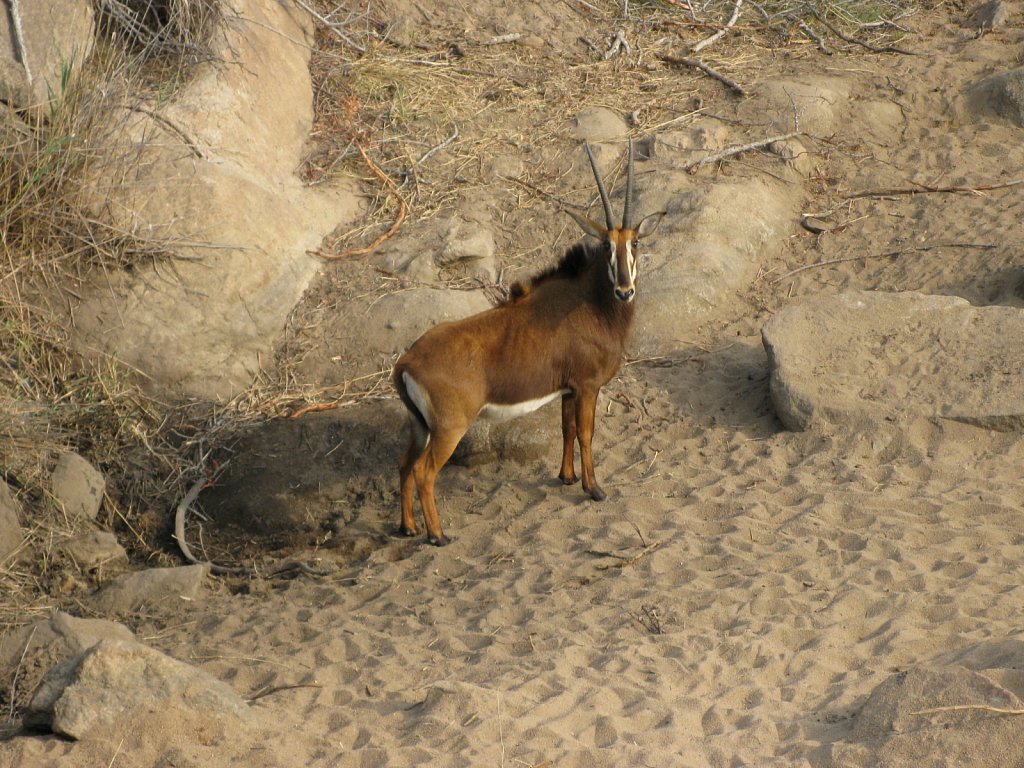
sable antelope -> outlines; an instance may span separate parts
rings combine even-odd
[[[567,210],[585,233],[599,240],[601,244],[579,243],[570,248],[557,266],[511,288],[509,299],[494,308],[458,321],[441,324],[425,332],[394,365],[393,382],[410,415],[411,441],[400,463],[401,511],[400,531],[412,537],[417,531],[413,510],[413,486],[417,489],[430,543],[441,546],[447,543],[434,499],[434,479],[476,417],[502,420],[525,414],[561,396],[563,452],[559,477],[565,485],[575,483],[574,440],[579,442],[583,489],[597,502],[607,497],[595,479],[591,448],[598,391],[618,372],[634,313],[637,242],[654,231],[665,212],[650,214],[634,226],[631,217],[633,182],[633,141],[629,142],[623,224],[615,226],[609,198],[589,145],[585,146],[604,208],[607,227],[581,214]]]

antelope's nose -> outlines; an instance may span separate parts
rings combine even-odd
[[[615,297],[621,301],[628,302],[632,300],[635,294],[635,288],[631,287],[623,289],[624,288],[615,287],[614,291]]]

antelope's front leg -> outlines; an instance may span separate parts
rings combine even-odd
[[[606,497],[606,493],[601,489],[596,480],[593,466],[592,445],[597,399],[597,391],[592,392],[577,392],[575,399],[575,418],[582,468],[582,481],[583,489],[596,501],[603,501]]]
[[[578,479],[575,473],[574,464],[574,455],[577,432],[575,410],[575,399],[573,393],[567,393],[562,396],[561,404],[562,418],[563,453],[559,478],[563,484],[570,485],[576,483]]]

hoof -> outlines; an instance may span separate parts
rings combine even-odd
[[[414,537],[417,533],[415,528],[410,529],[405,527],[404,525],[401,525],[397,528],[396,533],[398,536],[409,537]]]
[[[603,501],[607,498],[607,494],[598,486],[596,485],[592,488],[588,492],[593,501]]]
[[[578,482],[578,477],[574,474],[566,476],[560,473],[558,477],[561,482],[565,485],[572,485]]]
[[[440,547],[446,546],[451,540],[447,536],[443,535],[436,537],[428,535],[427,539],[429,543],[435,546]]]

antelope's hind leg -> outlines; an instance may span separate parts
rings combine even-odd
[[[401,520],[398,530],[400,534],[407,536],[415,536],[417,532],[414,514],[414,505],[413,496],[416,484],[413,469],[415,464],[421,457],[429,441],[429,434],[416,417],[410,413],[409,422],[410,442],[401,460],[400,469]]]
[[[443,546],[449,543],[449,539],[442,532],[440,516],[436,507],[434,492],[435,481],[438,473],[451,456],[465,432],[467,427],[442,429],[437,428],[430,433],[426,446],[418,458],[412,463],[412,473],[414,477],[427,530],[428,542],[437,546]]]
[[[574,395],[570,392],[562,396],[561,405],[563,448],[561,467],[558,477],[564,485],[571,485],[578,481],[574,467],[574,455],[577,432]]]

